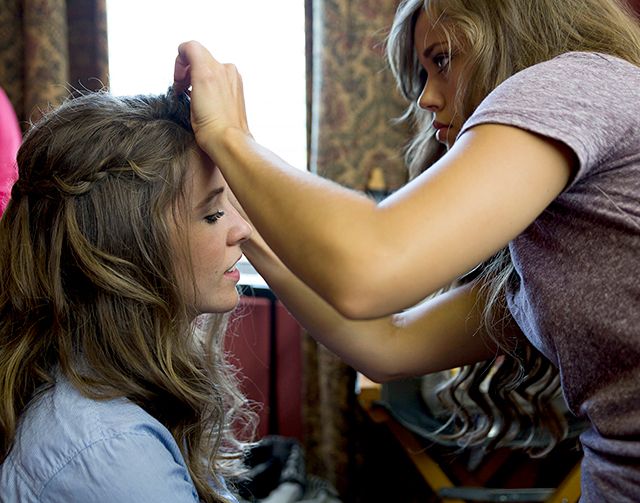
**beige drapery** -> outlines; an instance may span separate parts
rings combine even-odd
[[[69,94],[72,89],[84,89],[95,90],[107,85],[108,59],[105,0],[0,0],[0,83],[11,100],[24,130],[30,120],[37,120],[41,110],[46,110],[51,105],[56,105]]]

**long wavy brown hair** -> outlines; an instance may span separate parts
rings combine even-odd
[[[176,97],[171,91],[161,96],[115,97],[107,93],[94,93],[68,100],[30,128],[18,153],[19,178],[0,226],[0,459],[5,459],[12,447],[19,419],[36,395],[54,385],[56,372],[60,372],[86,396],[98,400],[125,397],[143,408],[169,429],[181,450],[201,500],[208,502],[224,502],[209,483],[239,472],[243,445],[236,436],[238,424],[252,425],[253,419],[238,388],[233,369],[226,360],[222,342],[227,320],[224,314],[196,317],[178,286],[177,254],[189,257],[188,239],[175,239],[175,231],[184,232],[188,192],[185,188],[185,172],[196,145],[189,118],[189,102],[186,96]],[[186,243],[176,250],[175,242]]]
[[[621,0],[401,0],[387,42],[388,59],[401,93],[410,104],[401,120],[411,120],[416,132],[406,151],[406,161],[412,179],[445,153],[437,143],[431,125],[432,113],[420,108],[417,102],[425,84],[421,66],[414,48],[414,31],[418,16],[423,10],[443,27],[452,48],[464,50],[467,61],[456,94],[454,109],[457,116],[467,119],[486,96],[503,81],[523,69],[570,51],[596,52],[614,55],[640,67],[640,27],[630,7]],[[519,443],[535,454],[544,454],[553,448],[568,432],[566,417],[556,406],[559,381],[557,369],[530,345],[517,345],[503,336],[503,327],[513,323],[507,313],[505,293],[506,286],[519,281],[506,247],[481,267],[473,280],[481,283],[487,306],[484,315],[485,329],[506,354],[505,358],[464,367],[439,390],[439,396],[452,415],[447,426],[455,426],[455,434],[449,435],[464,445],[488,444],[492,446],[508,443],[524,432],[529,432]]]

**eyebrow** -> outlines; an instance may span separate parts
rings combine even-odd
[[[447,43],[446,41],[437,41],[439,42],[435,42],[426,48],[425,49],[422,53],[425,59],[428,59],[434,50],[436,46],[438,46],[443,45]]]
[[[219,187],[210,191],[200,203],[196,206],[196,210],[201,210],[207,207],[208,204],[220,194],[224,191],[224,187]]]

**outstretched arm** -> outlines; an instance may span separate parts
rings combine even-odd
[[[219,64],[199,43],[181,44],[176,65],[176,89],[192,88],[192,120],[198,143],[218,165],[259,232],[291,271],[340,312],[350,318],[376,318],[411,306],[489,257],[525,229],[563,189],[569,180],[573,159],[568,149],[553,141],[516,128],[499,125],[481,125],[464,134],[441,160],[416,179],[377,206],[364,196],[322,178],[295,169],[253,140],[246,125],[241,79],[232,66]]]
[[[373,380],[379,382],[410,376],[421,375],[492,358],[498,354],[498,349],[482,328],[483,297],[478,295],[479,285],[469,284],[438,296],[400,314],[390,315],[377,319],[356,321],[345,318],[291,273],[267,246],[258,233],[253,233],[251,239],[243,244],[243,252],[269,284],[278,297],[314,338],[354,368]],[[519,330],[512,324],[507,336],[521,336]]]

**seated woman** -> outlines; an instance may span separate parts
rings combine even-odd
[[[168,95],[117,98],[103,92],[69,100],[30,129],[18,154],[19,178],[0,226],[0,487],[1,501],[130,502],[236,502],[225,483],[225,477],[239,472],[243,446],[234,434],[238,425],[252,425],[222,350],[225,314],[236,306],[240,246],[252,230],[229,201],[229,189],[217,168],[197,147],[189,121],[189,100]]]

